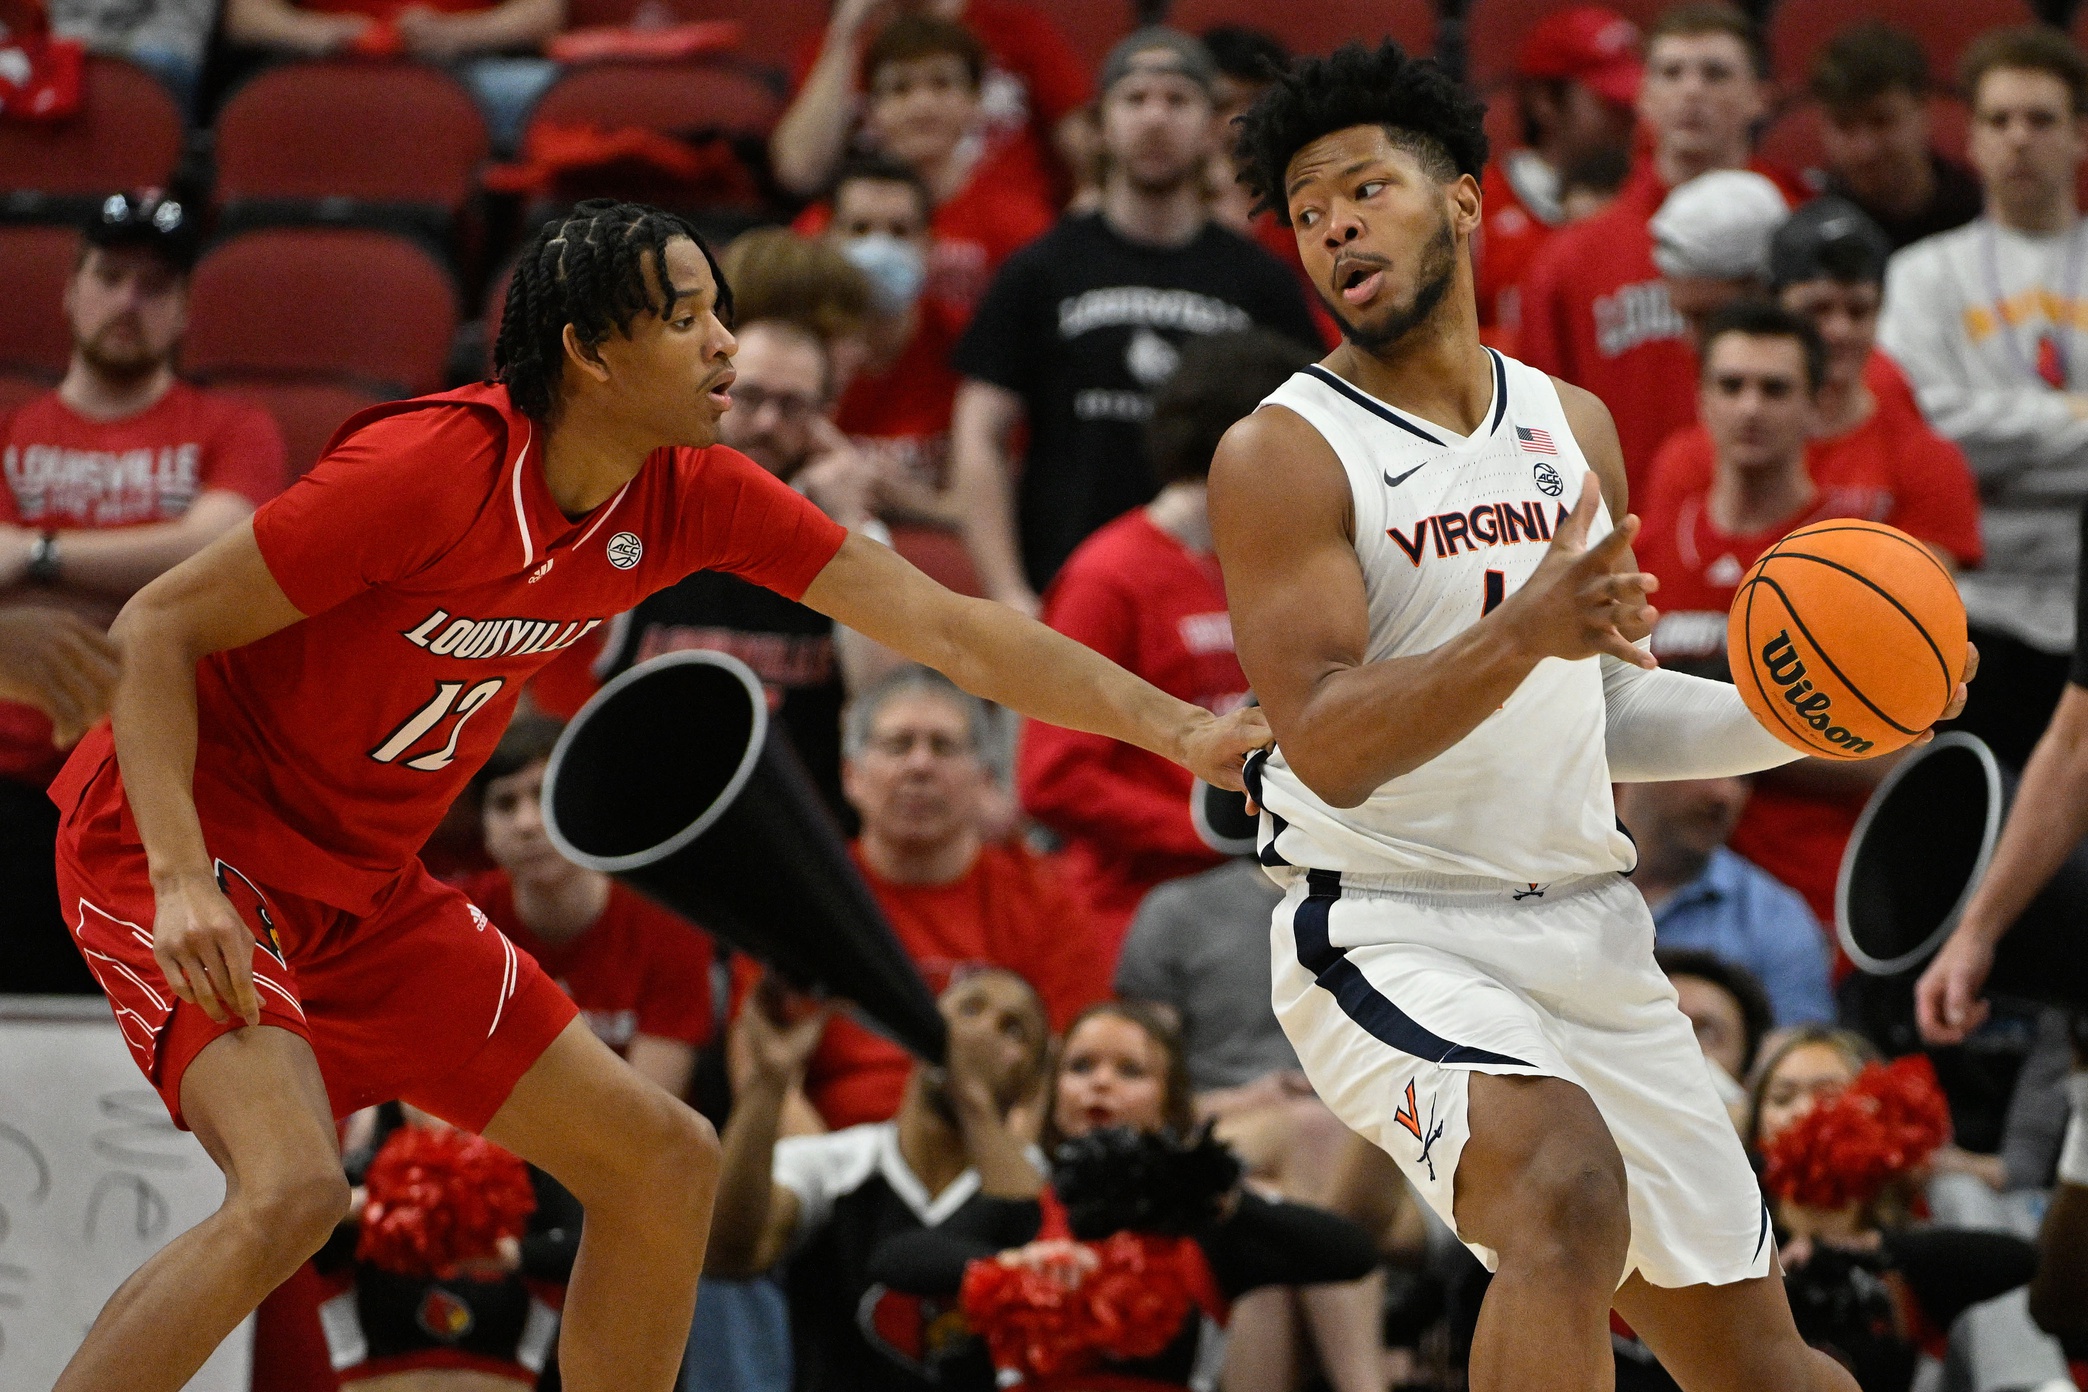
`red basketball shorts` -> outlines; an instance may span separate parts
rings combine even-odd
[[[221,884],[255,936],[253,969],[262,1023],[292,1031],[311,1044],[336,1117],[398,1098],[471,1131],[482,1131],[521,1077],[577,1013],[569,998],[462,895],[411,864],[384,889],[371,912],[359,916],[272,886],[257,885],[237,869],[235,848],[217,864]],[[72,818],[57,840],[57,873],[61,902],[78,947],[105,992],[136,1063],[157,1088],[176,1124],[184,1126],[180,1085],[189,1064],[210,1042],[244,1025],[236,1018],[214,1024],[200,1008],[176,999],[151,951],[154,902],[142,847],[102,830],[118,819],[88,815]]]

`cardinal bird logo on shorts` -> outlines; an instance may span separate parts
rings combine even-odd
[[[218,887],[252,932],[258,946],[275,958],[278,963],[288,965],[279,934],[262,892],[242,873],[222,860],[216,860],[215,865]]]
[[[455,1344],[469,1334],[476,1321],[471,1308],[458,1296],[440,1287],[432,1287],[425,1294],[416,1313],[416,1322],[426,1334],[444,1344]]]
[[[1425,1129],[1419,1119],[1415,1085],[1411,1079],[1406,1085],[1404,1106],[1395,1111],[1395,1122],[1408,1131],[1422,1144],[1418,1162],[1426,1165],[1431,1183],[1437,1179],[1431,1153],[1433,1145],[1443,1132],[1443,1126],[1436,1119],[1434,1102],[1432,1098],[1429,1122]]]

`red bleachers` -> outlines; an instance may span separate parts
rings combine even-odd
[[[2033,23],[2036,18],[2026,0],[1779,0],[1769,19],[1767,36],[1773,76],[1788,94],[1803,92],[1813,56],[1838,33],[1865,20],[1880,20],[1915,35],[1927,53],[1933,79],[1946,88],[1954,84],[1957,59],[1973,39],[1989,29]]]
[[[356,412],[394,397],[380,388],[341,378],[318,377],[303,379],[220,379],[212,385],[262,406],[274,418],[284,437],[290,477],[295,479],[310,468],[340,425]]]
[[[1432,54],[1435,45],[1436,11],[1433,0],[1312,0],[1270,8],[1265,0],[1175,0],[1168,14],[1169,25],[1196,34],[1218,25],[1238,25],[1268,31],[1295,54],[1324,54],[1352,39],[1372,44],[1389,35],[1413,54]]]
[[[1110,49],[1137,26],[1133,0],[1030,0],[1034,7],[1049,19],[1061,36],[1065,38],[1091,79],[1097,75]]]
[[[85,62],[82,108],[73,118],[47,125],[20,121],[0,121],[0,195],[28,191],[74,199],[101,195],[116,190],[167,186],[183,150],[183,121],[178,108],[162,84],[147,71],[120,60],[91,55]]]
[[[0,303],[0,369],[55,376],[63,372],[70,358],[71,343],[62,308],[62,297],[79,251],[79,234],[70,228],[49,226],[0,226]]]
[[[1474,89],[1486,94],[1512,77],[1517,54],[1527,34],[1543,19],[1554,12],[1584,4],[1590,0],[1472,0],[1465,20],[1469,78]],[[1606,7],[1626,16],[1645,30],[1676,0],[1600,0]]]
[[[446,72],[416,63],[294,63],[268,70],[241,88],[225,105],[216,123],[217,199],[220,206],[259,202],[326,203],[335,199],[382,205],[416,205],[456,216],[473,192],[475,176],[489,149],[485,125],[468,91]]]
[[[215,248],[198,266],[193,279],[190,329],[184,352],[184,363],[197,373],[278,376],[340,374],[393,384],[415,394],[441,389],[458,318],[455,289],[446,270],[415,241],[373,230],[284,228],[245,233]]]
[[[571,69],[545,93],[532,114],[532,123],[589,124],[607,127],[637,126],[667,133],[710,128],[765,136],[780,114],[780,101],[773,90],[747,73],[716,63],[663,63],[607,62]]]

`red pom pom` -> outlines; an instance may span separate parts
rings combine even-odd
[[[536,1204],[526,1166],[519,1158],[479,1136],[455,1130],[406,1125],[389,1136],[368,1170],[357,1258],[401,1275],[439,1278],[455,1270],[460,1262],[494,1256],[502,1238],[520,1237]]]
[[[975,1260],[968,1267],[959,1296],[969,1324],[986,1340],[995,1367],[1035,1378],[1091,1370],[1102,1358],[1135,1359],[1157,1356],[1175,1339],[1194,1303],[1194,1265],[1201,1257],[1190,1240],[1119,1232],[1100,1242],[1066,1245],[1093,1254],[1095,1265],[1083,1274],[1071,1255],[1065,1265],[1044,1271],[1030,1265],[1006,1265],[997,1259]]]
[[[1873,1201],[1889,1182],[1921,1165],[1950,1135],[1948,1107],[1928,1058],[1916,1054],[1885,1065],[1871,1064],[1842,1092],[1816,1105],[1775,1138],[1765,1151],[1764,1185],[1776,1196],[1806,1207],[1832,1209]]]

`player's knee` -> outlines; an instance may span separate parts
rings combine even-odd
[[[1631,1237],[1626,1184],[1621,1162],[1560,1147],[1536,1155],[1518,1178],[1514,1246],[1547,1263],[1566,1263],[1609,1272],[1613,1266],[1619,1272]]]
[[[352,1192],[338,1164],[313,1163],[292,1167],[280,1175],[241,1184],[227,1204],[238,1212],[256,1245],[270,1263],[294,1266],[315,1253],[349,1212]]]
[[[677,1194],[692,1197],[709,1194],[721,1166],[722,1152],[716,1132],[707,1120],[683,1104],[663,1096],[649,1103],[638,1124],[642,1129],[642,1142],[628,1150],[645,1173],[638,1177],[648,1191],[656,1195]]]

